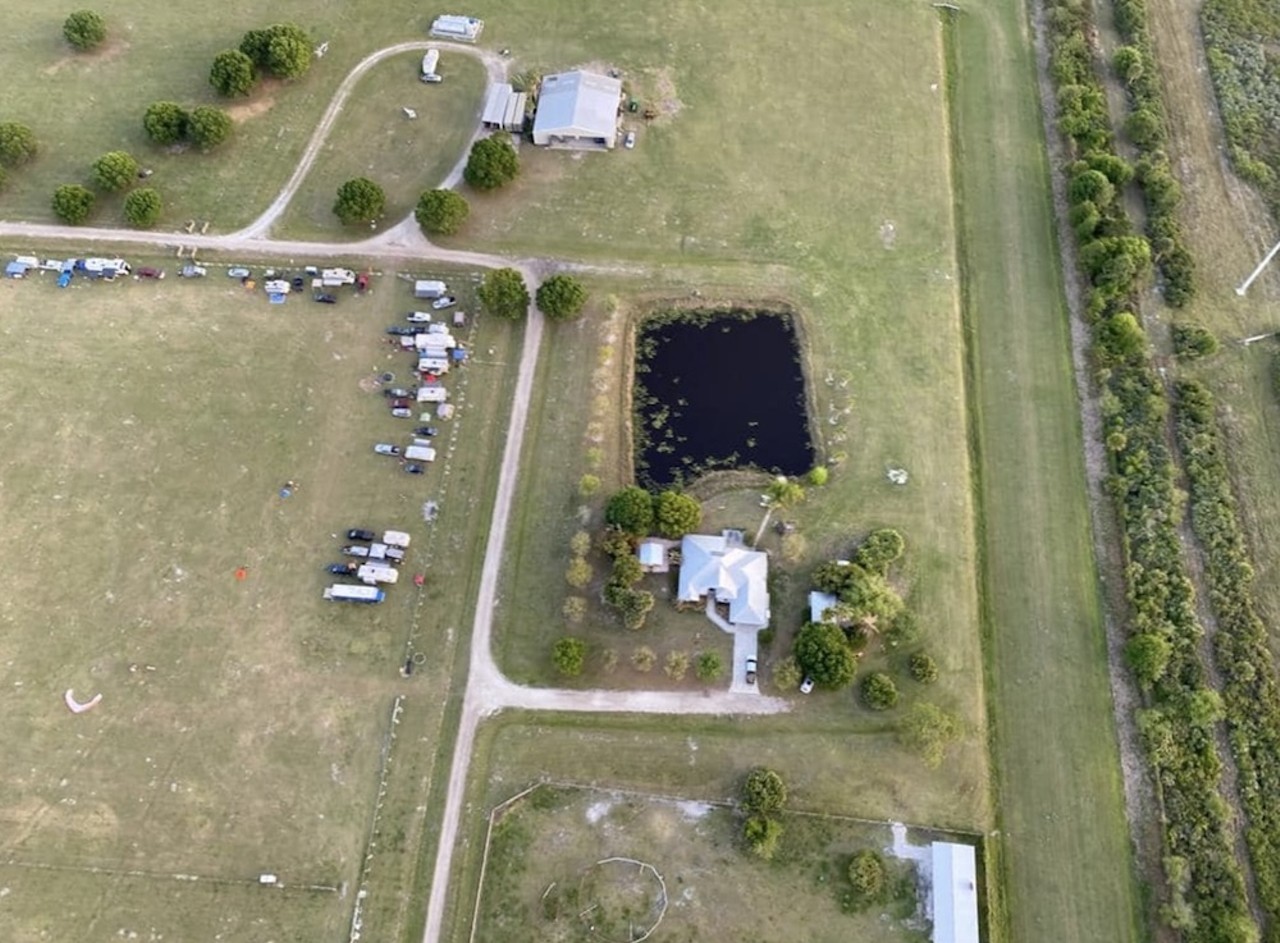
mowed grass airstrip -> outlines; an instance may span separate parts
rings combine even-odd
[[[775,722],[554,719],[491,727],[497,746],[478,750],[473,784],[499,774],[512,789],[567,768],[630,786],[729,796],[740,773],[763,760],[785,771],[801,806],[978,829],[1018,826],[990,843],[1001,910],[992,928],[1023,940],[1049,925],[1065,940],[1129,939],[1133,906],[1079,470],[1080,442],[1065,343],[1045,178],[1034,87],[1021,6],[967,12],[955,30],[955,110],[949,114],[943,21],[931,6],[828,2],[785,11],[744,0],[707,10],[679,4],[491,6],[485,43],[513,48],[516,69],[546,70],[590,62],[617,67],[662,116],[640,131],[636,151],[583,157],[524,152],[525,174],[509,191],[473,201],[473,225],[456,244],[531,254],[589,257],[601,264],[592,322],[548,330],[503,600],[527,597],[530,616],[502,614],[500,660],[519,679],[545,678],[567,551],[592,422],[603,424],[605,490],[625,479],[626,447],[617,430],[625,397],[627,317],[695,288],[711,299],[778,298],[801,312],[823,453],[845,455],[829,486],[796,513],[815,563],[872,526],[897,526],[910,541],[912,604],[946,673],[931,697],[961,714],[967,732],[942,771],[929,772],[892,741],[892,726],[855,713],[849,694],[816,696]],[[14,599],[42,615],[6,638],[21,730],[7,808],[31,808],[24,849],[35,860],[251,878],[261,868],[321,884],[353,879],[376,783],[379,743],[410,625],[432,626],[443,646],[419,689],[441,695],[417,730],[437,730],[472,584],[501,431],[502,384],[493,383],[456,536],[450,536],[439,613],[416,623],[404,593],[375,616],[320,608],[318,569],[339,526],[417,514],[421,497],[372,456],[356,364],[333,359],[343,338],[377,353],[392,304],[318,342],[311,310],[301,329],[257,299],[251,317],[222,286],[126,285],[128,304],[88,315],[51,290],[13,309],[9,418],[22,449],[4,476],[9,539],[47,533]],[[266,16],[247,7],[142,16],[101,8],[130,26],[124,44],[89,61],[70,58],[56,37],[57,21],[30,3],[13,18],[14,32],[52,38],[2,47],[22,77],[12,114],[54,145],[3,194],[5,217],[46,218],[48,194],[112,146],[144,152],[139,114],[155,98],[204,101],[208,61],[248,28],[292,16],[332,47],[304,83],[261,90],[227,153],[152,156],[174,222],[205,216],[221,231],[249,221],[282,185],[333,89],[352,64],[380,45],[425,35],[420,10],[283,3]],[[244,919],[277,923],[225,927],[228,940],[339,934],[352,903],[329,891],[262,899],[258,887],[226,885]],[[405,788],[390,811],[402,823],[391,895],[374,893],[392,937],[409,938],[421,912],[405,881],[425,882],[433,847],[420,789]],[[21,872],[28,889],[14,932],[61,920],[72,932],[118,912],[94,910],[107,881],[126,891],[137,878],[83,877],[85,903],[69,906],[47,873]],[[114,671],[154,699],[126,714],[65,715],[59,691],[106,681]],[[64,805],[61,766],[77,760],[115,815],[44,830]],[[200,885],[155,912],[189,929],[229,918]],[[198,819],[176,775],[147,765],[180,752],[210,767]],[[470,841],[451,902],[453,938],[464,939],[479,867]],[[65,723],[87,721],[138,735],[117,753],[102,735],[64,743]],[[970,375],[1039,377],[1034,397],[965,379]],[[343,161],[367,167],[380,138],[357,133]],[[94,635],[123,598],[135,605],[115,640]],[[139,411],[150,417],[146,439],[107,438]],[[332,766],[340,750],[363,792],[342,793]],[[300,210],[318,236],[326,199],[321,186]],[[385,108],[373,75],[347,107]],[[95,98],[93,88],[127,81],[138,100]],[[490,768],[491,751],[521,750],[528,760]],[[274,491],[288,477],[304,484],[283,507]],[[422,759],[422,783],[441,783],[441,764]],[[889,464],[912,472],[904,489],[885,481]],[[171,819],[141,813],[153,791]],[[1022,464],[1016,489],[991,473]],[[591,373],[615,347],[601,390]],[[55,373],[74,396],[51,399]],[[87,499],[98,528],[71,510]],[[498,346],[493,361],[513,364],[514,348]],[[315,377],[350,369],[335,385]],[[786,630],[768,658],[785,655]],[[189,746],[184,727],[210,743]]]

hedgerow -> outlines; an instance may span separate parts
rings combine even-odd
[[[1140,676],[1148,701],[1136,720],[1156,779],[1165,829],[1165,858],[1171,897],[1162,910],[1168,923],[1181,929],[1189,943],[1243,943],[1257,938],[1258,929],[1247,908],[1244,881],[1228,827],[1231,813],[1220,792],[1222,762],[1213,740],[1217,696],[1207,685],[1197,646],[1204,632],[1195,613],[1193,587],[1186,573],[1177,527],[1179,511],[1173,464],[1164,433],[1169,404],[1150,358],[1145,332],[1133,313],[1150,276],[1152,245],[1133,231],[1121,204],[1094,180],[1084,183],[1081,176],[1094,170],[1109,178],[1115,190],[1123,185],[1123,163],[1114,152],[1106,100],[1095,71],[1089,6],[1079,0],[1048,0],[1050,56],[1062,131],[1069,151],[1073,198],[1071,220],[1076,232],[1082,271],[1090,284],[1086,312],[1094,328],[1093,356],[1102,393],[1103,433],[1113,462],[1107,484],[1115,501],[1122,532],[1131,638],[1152,635],[1162,639],[1160,671]]]
[[[1177,385],[1177,438],[1190,488],[1191,521],[1205,557],[1211,604],[1218,623],[1213,649],[1222,679],[1223,704],[1239,775],[1239,790],[1246,817],[1245,835],[1250,851],[1260,902],[1273,921],[1280,912],[1280,808],[1274,800],[1280,793],[1280,697],[1265,627],[1255,610],[1252,588],[1254,574],[1235,509],[1235,502],[1211,394],[1197,382],[1183,381]]]
[[[1184,307],[1194,296],[1196,288],[1194,260],[1186,245],[1185,234],[1177,213],[1182,200],[1181,188],[1173,174],[1167,154],[1167,118],[1149,33],[1146,0],[1114,0],[1115,24],[1126,44],[1113,58],[1113,68],[1127,89],[1131,111],[1126,124],[1129,136],[1142,155],[1135,168],[1137,179],[1143,190],[1147,213],[1147,233],[1151,243],[1153,257],[1163,279],[1164,298],[1173,307]]]

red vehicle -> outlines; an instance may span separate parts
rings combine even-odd
[[[411,400],[407,399],[398,398],[390,400],[390,405],[392,409],[407,409],[412,407],[413,403]]]
[[[141,267],[135,270],[136,276],[141,279],[163,279],[165,276],[165,271],[151,267]]]

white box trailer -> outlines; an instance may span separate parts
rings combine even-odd
[[[419,349],[433,348],[442,349],[450,349],[457,346],[456,340],[449,333],[426,332],[415,335],[414,342]]]
[[[323,590],[323,599],[331,601],[353,602],[371,604],[381,603],[385,598],[385,593],[381,590],[374,586],[358,586],[342,584],[335,584]]]
[[[447,292],[447,287],[444,281],[437,280],[416,280],[414,288],[414,297],[420,299],[436,299],[444,296]]]
[[[410,545],[411,537],[408,533],[393,530],[389,530],[383,533],[382,542],[389,546],[402,548],[406,548]]]
[[[433,357],[424,357],[419,359],[417,368],[420,373],[430,373],[438,375],[442,375],[448,372],[449,368],[449,362],[447,358]]]
[[[394,584],[398,581],[399,572],[388,564],[367,564],[359,567],[356,575],[362,582],[372,586],[382,583]]]
[[[264,291],[268,294],[289,294],[291,290],[291,283],[286,280],[280,279],[278,280],[269,280],[264,283]]]
[[[447,401],[448,397],[448,391],[441,385],[435,384],[420,387],[417,392],[417,402],[422,403],[439,403]]]
[[[406,459],[414,461],[433,462],[436,457],[436,451],[434,448],[422,446],[410,446],[405,449],[404,454]]]
[[[325,285],[350,285],[355,283],[356,277],[354,272],[350,270],[341,268],[323,269],[320,277]]]

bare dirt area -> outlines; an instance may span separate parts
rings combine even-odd
[[[54,76],[63,69],[74,64],[90,66],[106,63],[125,55],[130,48],[130,43],[118,37],[109,37],[98,48],[85,52],[73,52],[63,56],[41,70],[44,76]]]

